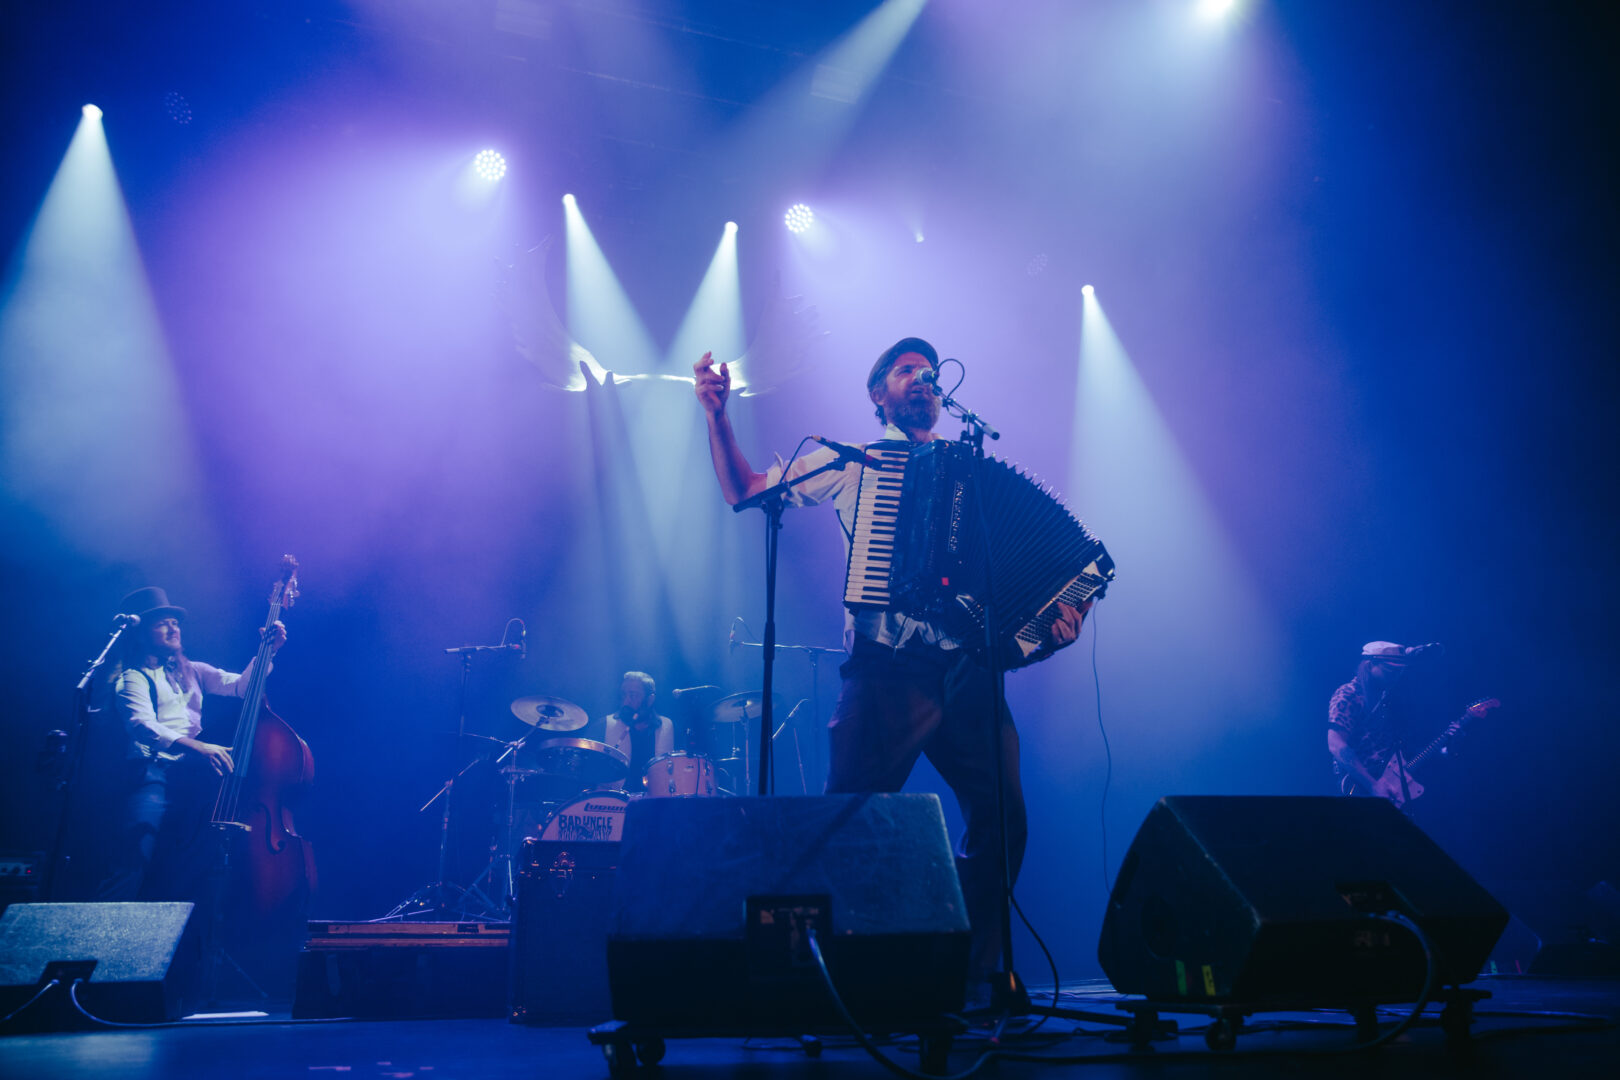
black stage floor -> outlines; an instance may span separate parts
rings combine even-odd
[[[1019,1055],[1047,1055],[1064,1061],[997,1060],[980,1075],[1031,1077],[1070,1073],[1083,1066],[1097,1077],[1241,1075],[1385,1076],[1620,1076],[1620,979],[1558,979],[1510,976],[1487,978],[1474,985],[1493,994],[1483,1002],[1465,1053],[1449,1047],[1436,1019],[1423,1021],[1398,1040],[1372,1051],[1337,1053],[1354,1045],[1354,1028],[1344,1014],[1325,1012],[1278,1014],[1253,1018],[1230,1052],[1212,1052],[1204,1046],[1202,1017],[1181,1016],[1182,1033],[1140,1052],[1104,1038],[1115,1027],[1092,1021],[1050,1020],[1034,1035],[1004,1038],[1003,1048]],[[528,1028],[497,1020],[292,1022],[274,1018],[253,1022],[191,1021],[163,1028],[21,1036],[0,1039],[0,1075],[7,1077],[77,1077],[112,1080],[252,1080],[263,1078],[434,1080],[607,1077],[605,1061],[581,1028]],[[847,1038],[827,1038],[817,1059],[790,1040],[670,1040],[663,1064],[648,1077],[818,1078],[890,1076]],[[1068,1006],[1109,1015],[1116,999],[1103,983],[1064,994]],[[988,1045],[983,1028],[960,1039],[950,1061],[953,1071],[965,1070]],[[917,1067],[914,1040],[889,1042],[884,1050],[907,1067]],[[1384,1022],[1395,1023],[1400,1010],[1390,1010]]]

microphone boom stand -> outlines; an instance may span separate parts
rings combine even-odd
[[[798,485],[819,474],[844,467],[845,461],[836,457],[824,465],[811,470],[794,480],[779,482],[735,504],[732,509],[738,514],[757,507],[765,512],[766,520],[766,614],[763,639],[762,711],[760,725],[759,773],[756,794],[764,796],[771,790],[773,717],[774,665],[776,646],[776,628],[775,617],[778,545],[785,495]]]
[[[94,678],[127,629],[139,624],[120,617],[102,650],[90,663],[75,685],[72,732],[65,763],[55,786],[61,794],[61,804],[53,838],[41,894],[48,900],[56,900],[59,865],[63,857],[67,830],[73,804],[73,790],[82,762],[89,731],[91,714],[96,711],[92,706],[92,691]]]
[[[441,818],[436,881],[418,889],[379,920],[400,919],[425,912],[451,912],[467,914],[464,904],[471,895],[483,903],[485,914],[494,914],[494,902],[475,888],[465,889],[447,880],[452,797],[454,785],[484,758],[475,756],[441,787],[418,811],[424,812],[440,799],[444,800]],[[521,645],[504,643],[497,645],[471,645],[445,648],[445,653],[459,656],[461,661],[456,749],[458,753],[466,737],[467,694],[473,657],[477,653],[521,651]]]
[[[1005,670],[997,647],[995,611],[990,599],[992,563],[989,531],[977,490],[982,484],[985,436],[998,441],[1001,433],[976,413],[959,402],[936,382],[932,384],[944,410],[964,423],[960,441],[973,450],[974,501],[979,508],[985,588],[982,603],[986,659],[989,668],[992,705],[991,750],[995,778],[996,812],[999,825],[998,853],[1002,887],[999,908],[1002,968],[993,975],[992,1008],[1003,1014],[1003,1022],[1012,1015],[1028,1014],[1030,1002],[1014,966],[1011,921],[1012,877],[1006,803],[1004,730],[1005,723]]]
[[[1006,808],[1005,757],[1002,734],[1006,719],[1004,705],[1005,669],[995,643],[995,623],[993,606],[988,599],[991,569],[988,528],[981,506],[979,520],[983,533],[987,596],[983,603],[987,657],[991,678],[993,720],[992,729],[997,811],[1000,827],[999,850],[1002,885],[999,916],[1002,945],[1002,968],[993,977],[991,1010],[999,1017],[991,1039],[999,1039],[1008,1021],[1015,1016],[1033,1015],[1078,1021],[1087,1020],[1118,1026],[1123,1022],[1115,1015],[1033,1004],[1016,969],[1013,958],[1011,915],[1013,887]],[[974,450],[976,488],[984,460],[983,437],[999,440],[1001,434],[973,411],[962,405],[935,382],[934,386],[943,408],[966,425],[960,439]]]

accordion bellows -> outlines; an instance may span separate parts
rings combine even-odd
[[[1058,615],[1058,600],[1075,606],[1103,595],[1115,567],[1103,544],[1049,491],[1008,463],[992,458],[978,459],[966,444],[936,440],[915,446],[890,440],[869,445],[868,454],[883,464],[864,468],[857,500],[844,602],[854,610],[886,608],[937,624],[975,653],[987,652],[992,642],[1005,668],[1015,668],[1031,661]],[[989,619],[994,619],[993,640],[986,631]]]

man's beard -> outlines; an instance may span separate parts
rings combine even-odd
[[[923,394],[909,393],[897,402],[891,402],[886,409],[890,424],[905,430],[932,429],[939,418],[940,408],[938,399],[932,392]]]

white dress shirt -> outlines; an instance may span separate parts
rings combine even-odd
[[[949,651],[961,647],[961,643],[938,626],[888,610],[864,610],[858,613],[846,609],[844,641],[846,650],[852,650],[855,634],[893,648],[929,646]],[[847,554],[851,543],[859,486],[864,467],[851,462],[811,478],[789,492],[784,500],[786,506],[800,507],[815,505],[829,500],[833,501],[841,525]],[[787,479],[794,479],[837,459],[835,451],[826,447],[818,447],[796,459],[785,471]],[[766,472],[767,485],[774,485],[784,479],[784,463],[779,459]],[[882,439],[901,442],[909,441],[903,431],[891,424],[886,427]]]
[[[256,658],[241,674],[224,671],[202,662],[189,661],[195,679],[188,689],[177,686],[177,677],[161,666],[123,671],[116,684],[116,699],[137,754],[148,759],[154,756],[173,761],[183,756],[172,745],[179,737],[195,738],[200,732],[203,693],[241,698],[247,691]]]

